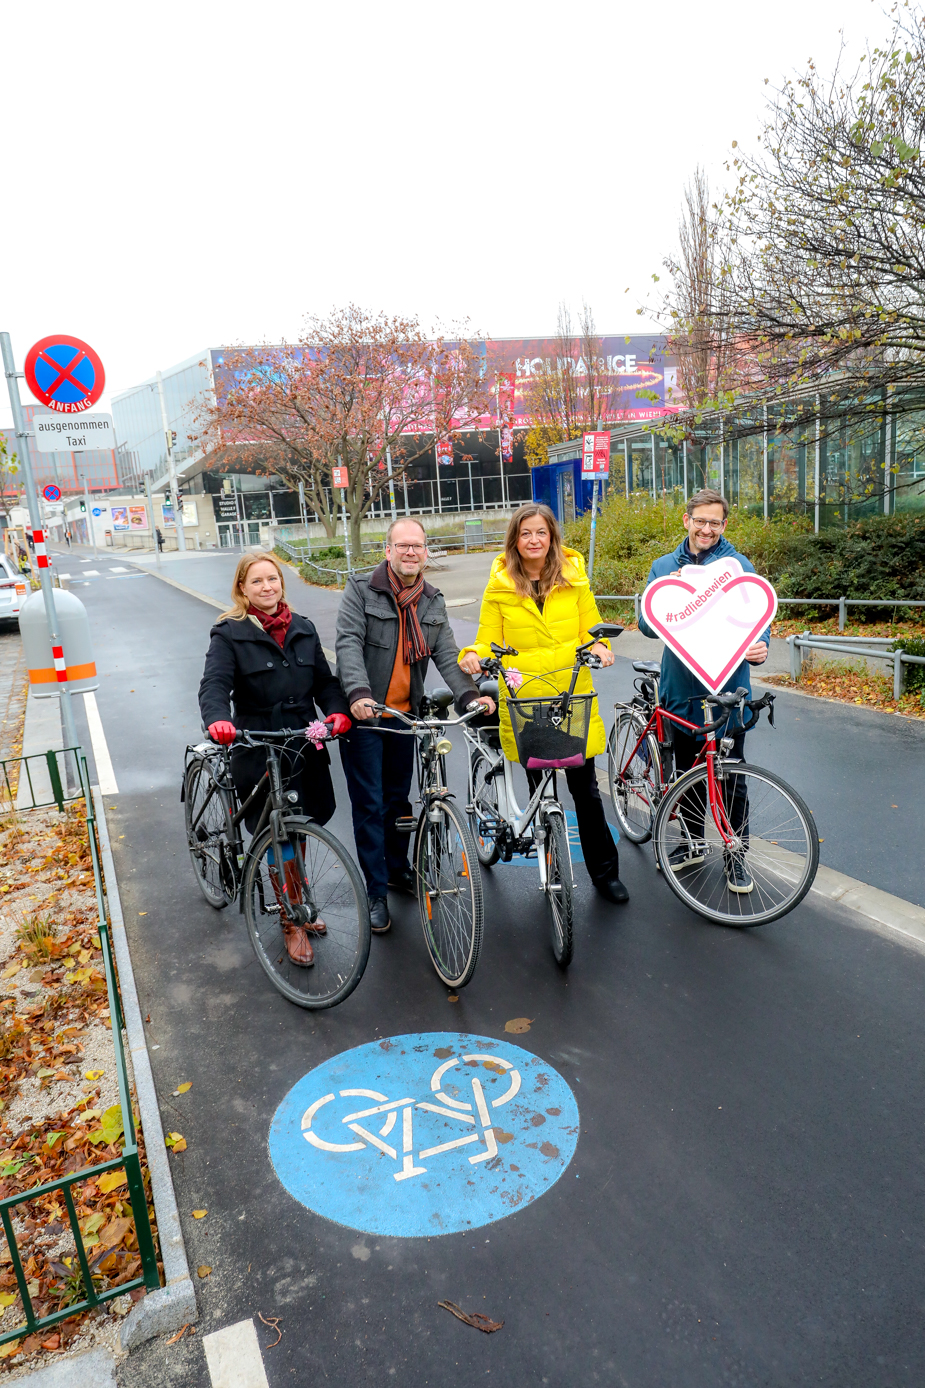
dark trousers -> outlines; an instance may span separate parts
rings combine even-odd
[[[339,742],[342,762],[350,795],[356,848],[370,897],[386,897],[388,879],[394,873],[408,868],[410,836],[396,833],[395,819],[412,814],[409,797],[414,765],[415,740],[412,736],[366,730],[359,724]]]
[[[727,817],[734,831],[748,843],[748,799],[745,778],[735,776],[733,767],[728,767],[726,780],[718,785]],[[702,839],[704,835],[704,821],[708,811],[706,785],[702,784],[681,799],[680,810],[691,839]],[[676,770],[680,773],[691,768],[704,746],[704,741],[674,727],[672,732]],[[734,736],[733,750],[729,755],[744,762],[745,732],[740,732]]]
[[[590,758],[580,767],[569,768],[564,772],[568,788],[574,802],[582,850],[588,872],[594,882],[619,876],[618,851],[606,819],[595,771],[594,759]],[[526,771],[531,794],[540,782],[542,772]]]

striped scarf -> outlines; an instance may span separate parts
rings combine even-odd
[[[425,640],[417,613],[417,605],[423,591],[424,579],[421,573],[413,586],[405,586],[394,572],[391,565],[386,565],[391,590],[399,609],[404,664],[410,665],[418,663],[429,658],[431,652]]]

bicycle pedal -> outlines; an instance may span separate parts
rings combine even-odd
[[[403,816],[396,819],[395,824],[396,833],[409,835],[414,833],[417,826],[417,819],[412,816]]]

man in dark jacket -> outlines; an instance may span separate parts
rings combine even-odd
[[[689,499],[683,520],[688,537],[671,553],[653,562],[645,586],[659,578],[678,573],[685,564],[708,564],[733,556],[746,572],[755,573],[754,565],[723,536],[728,516],[728,503],[721,493],[712,489],[703,489]],[[662,706],[688,721],[702,726],[705,720],[701,701],[710,696],[710,692],[666,645],[662,654],[659,696]],[[769,651],[770,632],[769,628],[747,649],[744,659],[728,680],[723,692],[744,688],[751,694],[749,666],[764,664]],[[703,747],[703,739],[672,726],[675,765],[679,773],[690,768]],[[732,892],[749,893],[754,888],[743,859],[734,858],[727,865],[727,882]],[[670,866],[676,872],[703,863],[703,857],[681,845],[672,852]],[[737,782],[732,801],[731,816],[735,828],[741,827],[748,816],[744,790]],[[727,733],[735,738],[731,757],[744,760],[744,733],[730,726]],[[639,628],[645,636],[658,640],[658,634],[640,617]],[[702,819],[703,807],[699,806],[690,819]]]
[[[458,666],[459,651],[450,628],[443,594],[422,578],[427,559],[426,533],[420,521],[404,519],[392,522],[387,536],[386,559],[370,575],[348,579],[338,616],[336,640],[337,673],[357,726],[341,742],[341,756],[351,799],[357,854],[367,882],[372,929],[378,934],[390,929],[387,887],[413,892],[415,879],[408,862],[409,839],[395,830],[396,820],[411,814],[409,798],[414,761],[414,737],[372,731],[362,725],[374,716],[374,704],[385,704],[401,712],[419,711],[428,659],[432,659],[454,695],[460,713],[477,700],[493,713],[494,703],[481,697],[471,678]]]

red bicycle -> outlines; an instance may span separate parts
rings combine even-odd
[[[750,927],[776,920],[797,906],[812,886],[819,863],[819,840],[813,816],[799,795],[775,774],[731,756],[735,734],[753,728],[766,708],[773,727],[774,694],[751,700],[744,688],[703,700],[705,723],[702,727],[666,710],[659,704],[657,662],[634,662],[636,695],[630,703],[615,704],[615,722],[608,742],[608,768],[611,800],[625,838],[639,845],[653,838],[656,863],[672,891],[689,907],[713,922]],[[704,736],[704,746],[692,768],[678,776],[674,769],[672,726]],[[721,711],[711,719],[711,704]]]

